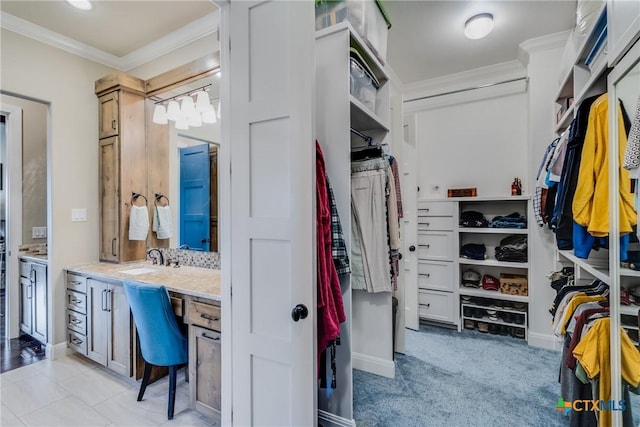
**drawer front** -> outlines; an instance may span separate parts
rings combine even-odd
[[[66,312],[67,328],[76,332],[83,335],[86,335],[87,331],[86,315],[81,314],[68,309]]]
[[[436,232],[432,233],[418,233],[418,259],[453,260],[453,232]]]
[[[455,323],[456,319],[455,313],[454,294],[450,293],[434,291],[427,291],[421,290],[418,292],[419,304],[419,314],[420,318],[449,323]]]
[[[420,217],[417,224],[418,231],[429,231],[433,230],[444,231],[453,231],[453,217]]]
[[[79,292],[86,293],[86,284],[87,278],[82,276],[77,275],[72,273],[67,273],[67,288]]]
[[[19,270],[20,276],[27,278],[30,278],[30,263],[29,263],[25,261],[20,261],[19,266]]]
[[[67,309],[83,314],[87,314],[86,308],[87,304],[86,303],[86,295],[72,290],[66,290],[66,305]]]
[[[454,206],[453,202],[419,202],[418,207],[418,217],[437,216],[453,216]]]
[[[183,317],[184,315],[184,310],[183,299],[181,298],[171,296],[170,299],[172,307],[174,314],[178,317]]]
[[[193,301],[189,301],[187,304],[187,309],[186,313],[187,323],[218,331],[221,331],[221,314],[220,307],[204,303]]]
[[[86,336],[77,333],[71,330],[67,330],[67,338],[68,346],[78,352],[84,355],[87,355],[87,341]]]
[[[422,289],[432,289],[453,292],[454,288],[454,270],[452,262],[418,262],[418,286]]]

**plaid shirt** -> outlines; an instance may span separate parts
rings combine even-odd
[[[332,256],[338,275],[345,275],[351,273],[350,264],[343,233],[333,192],[327,175],[326,179],[331,211],[332,248]]]

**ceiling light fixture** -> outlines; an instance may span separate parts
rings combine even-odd
[[[69,4],[75,8],[82,10],[91,10],[93,7],[90,1],[88,0],[66,0],[68,4]]]
[[[467,38],[472,39],[480,39],[488,35],[492,30],[494,26],[493,15],[489,13],[482,13],[474,16],[470,18],[465,22],[465,26],[464,33]]]

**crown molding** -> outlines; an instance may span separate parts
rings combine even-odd
[[[0,27],[84,58],[110,67],[122,71],[128,71],[202,38],[218,31],[217,25],[212,26],[211,22],[217,23],[219,18],[219,12],[215,11],[194,21],[187,25],[126,55],[120,57],[108,53],[25,20],[4,12],[0,12]]]
[[[491,84],[497,81],[517,79],[527,76],[527,70],[520,62],[516,60],[505,62],[449,75],[438,77],[404,85],[403,92],[405,102],[418,98],[426,97],[467,88]]]
[[[0,11],[0,26],[5,29],[65,51],[90,60],[113,68],[120,69],[120,58],[88,45],[17,17],[13,15]]]
[[[559,48],[564,48],[571,33],[571,30],[568,30],[527,40],[520,44],[518,50],[518,59],[523,65],[527,66],[529,62],[529,58],[531,53]]]

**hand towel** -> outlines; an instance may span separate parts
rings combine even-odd
[[[146,240],[147,235],[149,228],[149,222],[148,211],[147,206],[139,206],[133,205],[130,210],[129,231],[129,240]]]
[[[168,239],[172,237],[172,220],[170,207],[168,206],[156,206],[154,214],[153,222],[153,226],[152,230],[157,233],[157,239]]]

